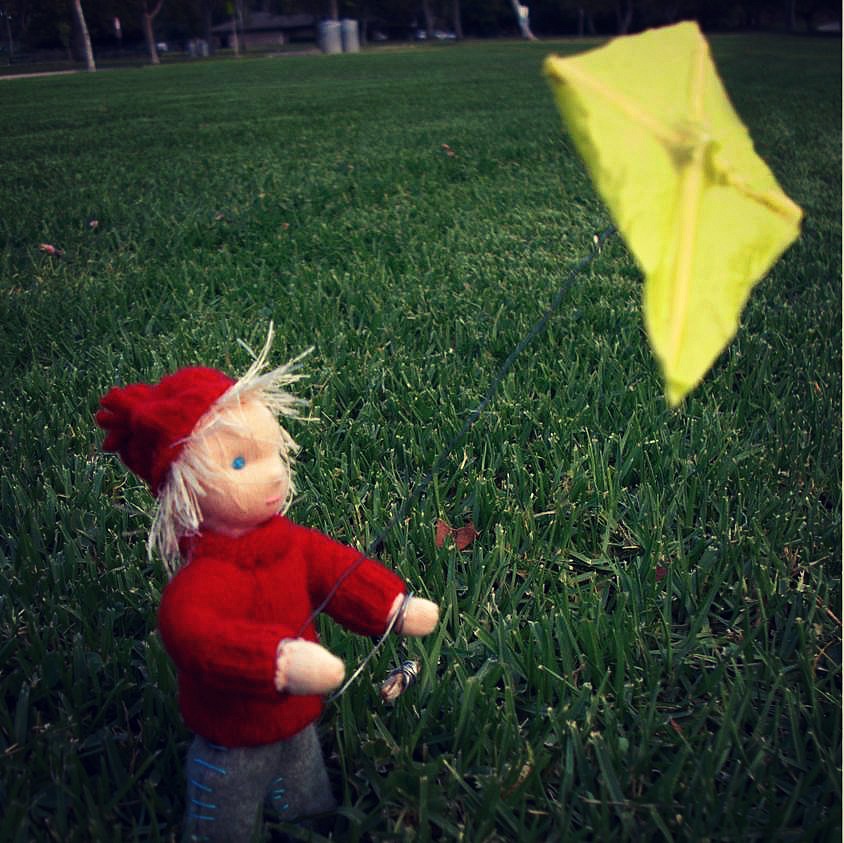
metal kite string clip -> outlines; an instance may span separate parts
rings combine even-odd
[[[389,672],[380,689],[381,700],[385,703],[392,703],[412,685],[417,679],[422,666],[418,660],[406,660],[398,667]]]

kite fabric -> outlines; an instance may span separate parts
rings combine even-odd
[[[756,154],[750,135],[731,105],[712,60],[706,40],[695,23],[687,22],[614,40],[600,48],[568,58],[549,56],[544,65],[564,122],[616,224],[645,275],[643,306],[648,336],[665,378],[667,401],[674,407],[696,386],[737,331],[740,313],[753,287],[798,236],[802,210],[784,194],[765,162]]]

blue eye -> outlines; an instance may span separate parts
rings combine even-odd
[[[246,464],[246,459],[242,456],[238,456],[233,459],[232,464],[232,468],[236,470],[240,470],[244,468]]]

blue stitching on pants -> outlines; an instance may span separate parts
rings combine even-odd
[[[208,812],[218,809],[216,804],[200,800],[189,795],[189,802],[198,807],[188,811],[187,817],[195,823],[202,821],[209,822],[215,822],[217,817]],[[200,758],[194,758],[194,762],[200,767],[203,767],[226,776],[227,771]],[[192,777],[189,779],[190,785],[205,793],[213,795],[214,789]],[[197,841],[208,840],[207,835],[200,835],[193,833],[190,838]]]
[[[217,805],[215,804],[205,802],[192,798],[190,799],[192,803],[203,808],[213,809],[212,810],[217,808]]]
[[[195,758],[195,763],[219,773],[227,776],[227,772],[225,769],[212,764],[200,758]]]
[[[276,787],[272,791],[272,801],[275,803],[279,803],[286,792],[285,788],[280,786],[283,784],[283,776],[279,776],[274,779],[273,783]],[[276,809],[282,811],[287,811],[289,808],[289,803],[286,803],[280,806],[276,804]]]
[[[229,776],[229,770],[201,757],[196,752],[190,762],[196,766],[188,770],[189,791],[187,795],[186,818],[186,832],[192,841],[210,841],[213,837],[209,823],[214,823],[219,817],[221,826],[225,825],[225,817],[216,815],[222,806],[219,800],[223,797],[213,779],[209,782],[209,774],[214,775]],[[214,753],[226,753],[230,751],[227,747],[204,740],[205,749]],[[202,745],[195,745],[195,750],[202,751]],[[213,753],[215,760],[222,757]]]

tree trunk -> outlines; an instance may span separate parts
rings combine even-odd
[[[234,7],[236,19],[235,38],[235,53],[238,57],[241,52],[246,52],[248,48],[248,40],[246,34],[246,25],[249,19],[249,10],[248,6],[244,0],[235,0]]]
[[[157,49],[153,26],[153,21],[160,11],[164,0],[159,0],[155,7],[150,11],[145,0],[144,0],[142,17],[143,29],[151,64],[156,65],[160,65],[160,60]]]
[[[208,49],[209,55],[213,55],[215,50],[214,45],[214,36],[212,31],[213,21],[213,0],[203,0],[202,7],[202,13],[203,35],[204,39],[208,45]]]
[[[786,18],[786,27],[789,32],[795,32],[797,28],[796,11],[796,0],[786,0],[785,6]]]
[[[368,26],[370,15],[369,1],[364,0],[356,5],[356,9],[355,14],[358,21],[359,39],[360,46],[366,46],[368,39]]]
[[[159,65],[160,61],[155,40],[152,21],[152,17],[146,9],[144,9],[142,18],[144,35],[151,65]]]
[[[6,22],[6,26],[8,38],[8,64],[12,64],[14,57],[14,47],[12,35],[10,22],[10,18],[8,14],[5,15]]]
[[[90,73],[96,71],[96,67],[94,59],[90,37],[80,0],[73,0],[73,11],[81,34],[83,50],[87,69]]]
[[[452,9],[452,24],[455,35],[458,40],[463,40],[464,37],[462,27],[462,20],[460,0],[453,0]]]
[[[619,35],[624,35],[628,33],[632,24],[633,12],[633,0],[616,0],[616,13]]]
[[[529,23],[529,8],[518,1],[520,0],[511,0],[511,4],[513,8],[522,37],[528,40],[537,40],[535,35],[531,31]]]
[[[679,17],[680,12],[679,3],[666,4],[666,5],[662,12],[662,16],[663,20],[666,25],[672,25],[676,23]]]
[[[434,18],[431,9],[430,0],[422,0],[422,6],[425,23],[425,28],[427,39],[432,40],[434,36]]]

